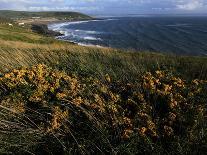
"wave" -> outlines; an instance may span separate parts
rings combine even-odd
[[[165,26],[170,27],[186,27],[187,26],[188,27],[193,25],[189,24],[181,24],[177,23],[179,24],[170,24]]]
[[[92,46],[92,44],[86,43],[82,43],[86,41],[88,41],[86,42],[95,41],[102,41],[102,39],[100,38],[95,36],[95,35],[100,34],[104,33],[103,32],[88,30],[75,29],[71,29],[67,26],[72,25],[85,23],[92,22],[104,21],[113,20],[117,20],[115,19],[105,19],[101,20],[97,20],[79,21],[68,22],[52,24],[48,25],[48,28],[51,30],[59,32],[64,35],[56,37],[56,39],[63,40],[67,40],[71,42],[76,43],[80,45],[88,46]],[[95,45],[96,47],[101,45]]]
[[[82,33],[81,32],[83,33],[92,34],[101,34],[103,32],[96,31],[82,30],[77,29],[73,31],[78,32]]]
[[[114,20],[118,20],[119,19],[114,19],[110,18],[112,19],[107,19],[93,20],[79,21],[74,21],[61,23],[57,23],[49,24],[48,27],[50,30],[57,31],[64,27],[64,26],[73,25],[85,23],[92,22],[101,22]]]
[[[57,36],[56,39],[63,40],[67,40],[77,43],[77,40],[79,44],[79,42],[90,41],[102,41],[102,39],[98,37],[91,35],[90,36],[91,32],[83,31],[80,32],[79,30],[78,32],[80,33],[76,33],[77,31],[69,30],[67,31],[61,31],[61,33],[65,35],[61,36]],[[95,34],[95,33],[96,32],[92,33]]]
[[[67,30],[63,30],[59,31],[62,35],[63,33],[63,36],[59,36],[55,38],[62,39],[72,39],[73,41],[73,39],[77,40],[75,39],[82,40],[92,40],[90,41],[95,40],[93,41],[97,40],[101,41],[102,39],[98,37],[95,36],[95,34],[99,34],[98,32],[94,31],[88,31],[80,30],[80,31],[68,29]]]
[[[101,38],[91,37],[92,36],[87,36],[82,38],[85,40],[103,40]]]
[[[76,43],[82,46],[93,46],[99,47],[99,46],[128,49],[134,49],[140,51],[155,51],[170,52],[178,54],[187,54],[198,55],[202,54],[207,53],[207,46],[206,42],[207,38],[206,34],[207,30],[206,26],[207,22],[202,19],[186,18],[170,18],[172,19],[164,18],[147,18],[131,17],[129,18],[111,18],[100,20],[80,21],[72,22],[68,22],[56,24],[49,25],[50,29],[60,32],[65,35],[57,37],[58,39]],[[118,22],[114,20],[118,20]]]

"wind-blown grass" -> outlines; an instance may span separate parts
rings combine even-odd
[[[82,47],[69,43],[59,41],[33,33],[28,29],[17,27],[9,27],[5,25],[0,25],[0,126],[0,153],[23,154],[141,154],[202,154],[206,152],[206,134],[207,70],[207,58],[169,55],[158,53],[122,51],[117,49],[88,47]]]
[[[62,154],[66,153],[73,154],[89,154],[93,153],[100,154],[131,154],[151,153],[164,154],[174,154],[205,153],[206,149],[206,123],[207,81],[197,79],[190,81],[186,81],[176,76],[170,71],[158,71],[151,73],[149,71],[135,81],[125,83],[115,80],[108,75],[103,76],[101,81],[97,78],[71,75],[52,69],[40,64],[31,68],[24,68],[4,74],[0,80],[0,110],[2,117],[1,121],[4,141],[2,145],[5,151],[18,153],[14,151],[18,150],[22,153],[28,152],[36,154]],[[20,132],[20,135],[14,135]]]

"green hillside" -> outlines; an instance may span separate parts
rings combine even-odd
[[[77,19],[90,19],[91,17],[81,13],[75,12],[34,12],[18,11],[14,11],[0,10],[0,17],[5,17],[13,19],[18,19],[22,18],[25,19],[34,17],[49,18],[54,18],[63,19],[67,18],[68,19],[72,18]]]
[[[66,154],[205,154],[207,150],[207,112],[206,108],[207,98],[207,57],[180,56],[157,53],[152,53],[145,51],[134,52],[108,48],[85,47],[61,41],[32,32],[29,27],[11,26],[7,24],[0,24],[0,147],[0,154],[35,154],[39,155]]]

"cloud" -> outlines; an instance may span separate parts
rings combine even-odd
[[[178,10],[179,9],[186,10],[194,10],[204,7],[204,3],[202,1],[196,0],[190,0],[192,1],[185,3],[187,4],[183,4],[177,5]]]
[[[64,0],[49,0],[52,2],[64,2]]]
[[[153,14],[160,13],[185,13],[194,12],[207,13],[207,0],[40,0],[4,0],[0,0],[0,9],[24,10],[35,11],[58,11],[56,10],[65,11],[78,11],[91,14],[97,13],[104,14],[124,14],[149,13]]]

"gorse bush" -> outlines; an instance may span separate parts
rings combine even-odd
[[[106,75],[100,80],[90,77],[78,77],[74,75],[69,75],[63,72],[49,68],[41,64],[30,68],[24,68],[7,73],[2,75],[0,79],[0,116],[4,125],[5,133],[11,133],[4,136],[5,143],[0,144],[3,148],[1,151],[16,153],[53,154],[72,154],[76,153],[85,154],[130,154],[153,153],[165,154],[204,153],[207,151],[206,142],[207,142],[206,125],[207,81],[201,80],[185,81],[185,80],[175,76],[170,71],[164,71],[148,72],[131,84],[130,82],[125,83],[112,79],[110,75]],[[15,135],[11,136],[14,130],[22,132],[19,136]],[[22,142],[17,142],[20,137]],[[18,145],[13,144],[18,143]]]

